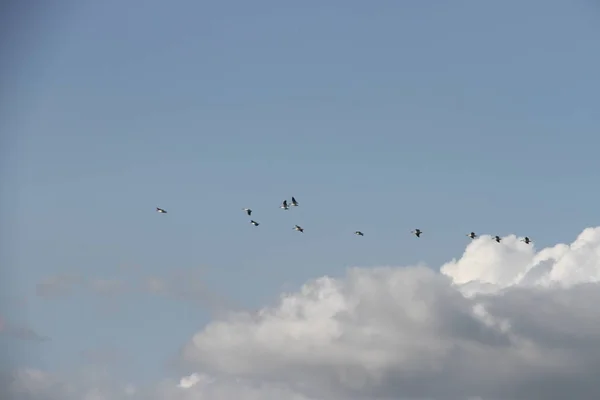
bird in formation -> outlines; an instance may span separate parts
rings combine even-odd
[[[283,200],[280,208],[285,210],[289,210],[290,204],[288,204],[287,200]],[[423,232],[419,228],[411,231],[415,236],[419,238]],[[296,207],[300,206],[296,199],[292,195],[291,200],[291,206]],[[521,241],[527,244],[533,243],[533,241],[526,235]],[[469,238],[474,239],[478,237],[478,236],[475,232],[471,232],[465,235],[469,237]],[[302,233],[304,232],[304,228],[296,224],[293,229]],[[497,235],[492,237],[492,239],[499,243],[503,240],[500,236]],[[165,214],[168,212],[166,210],[158,207],[156,207],[156,212]],[[243,208],[243,212],[244,210],[249,217],[252,214],[252,210],[249,208]],[[260,225],[256,220],[251,220],[250,223],[254,226],[258,226]],[[354,234],[358,236],[364,236],[364,233],[360,231],[355,231]]]
[[[521,241],[525,243],[528,244],[532,243],[532,240],[528,237],[527,236],[520,240]],[[502,238],[499,236],[497,235],[493,237],[493,241],[494,240],[499,243],[501,242]]]

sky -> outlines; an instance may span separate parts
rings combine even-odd
[[[118,1],[65,1],[5,13],[0,44],[1,216],[0,344],[11,357],[4,369],[15,400],[134,398],[180,400],[202,395],[211,400],[274,398],[286,400],[375,399],[494,400],[550,398],[550,394],[594,399],[600,388],[586,373],[600,371],[600,354],[581,350],[600,343],[600,313],[588,306],[600,276],[599,192],[597,185],[599,136],[600,6],[591,0],[532,0],[427,2],[363,1]],[[300,205],[285,212],[278,205],[294,196]],[[250,225],[244,207],[251,208],[258,227]],[[487,383],[464,383],[477,372]],[[516,240],[526,234],[534,240],[533,247]],[[472,242],[465,234],[472,231],[484,236]],[[491,356],[500,358],[495,367],[483,362]],[[417,227],[425,232],[419,239],[409,232]],[[541,382],[553,390],[532,392]],[[499,245],[486,234],[505,237]],[[291,230],[298,223],[305,233]]]

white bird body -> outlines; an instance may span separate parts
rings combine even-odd
[[[279,207],[285,210],[288,210],[289,208],[289,204],[288,206],[287,200],[284,200],[281,206]]]
[[[302,233],[304,230],[303,228],[298,225],[295,225],[293,229]]]
[[[167,211],[163,209],[156,207],[156,211],[159,213],[167,213]]]
[[[258,226],[259,224],[259,223],[253,220],[251,220],[250,223],[255,226]]]

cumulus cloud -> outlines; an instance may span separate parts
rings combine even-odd
[[[489,237],[485,236],[478,240],[473,241],[466,249],[462,257],[458,261],[454,260],[442,266],[441,273],[451,277],[454,283],[459,284],[473,283],[486,285],[488,289],[496,290],[516,286],[541,286],[546,287],[554,285],[569,286],[580,283],[598,282],[600,278],[600,228],[586,228],[571,245],[561,244],[535,252],[534,247],[526,244],[513,235],[504,238],[499,246],[494,246]]]
[[[235,312],[211,322],[183,346],[180,357],[190,374],[178,380],[166,380],[152,387],[120,389],[118,395],[161,400],[201,398],[221,400],[258,398],[339,400],[357,399],[511,400],[600,399],[600,309],[600,227],[583,230],[574,242],[538,250],[510,235],[499,244],[486,236],[471,241],[460,258],[446,263],[438,271],[425,267],[398,267],[352,268],[341,278],[322,277],[307,283],[297,292],[282,295],[278,304],[253,312]]]
[[[263,309],[258,314],[238,313],[225,320],[212,322],[186,345],[182,353],[183,360],[198,370],[253,379],[289,382],[296,389],[317,395],[332,393],[348,398],[413,398],[464,399],[470,396],[503,399],[565,398],[582,389],[592,391],[584,395],[600,397],[600,385],[584,378],[600,375],[600,353],[588,346],[600,348],[600,312],[595,306],[600,293],[597,282],[600,272],[600,228],[587,229],[570,245],[560,245],[539,251],[509,235],[500,244],[485,236],[471,242],[460,259],[446,264],[438,272],[424,267],[396,268],[352,268],[342,280],[324,277],[308,283],[297,293],[285,295],[277,306]]]

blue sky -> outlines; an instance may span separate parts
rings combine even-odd
[[[16,60],[3,104],[3,154],[2,213],[5,248],[0,256],[11,284],[2,289],[13,298],[27,298],[26,303],[9,302],[4,313],[53,339],[33,347],[27,342],[15,344],[30,354],[22,359],[35,365],[69,369],[81,362],[81,351],[109,346],[123,349],[128,361],[120,365],[132,378],[144,380],[164,373],[165,365],[183,343],[211,317],[206,307],[129,292],[111,300],[117,307],[106,310],[107,298],[80,291],[52,301],[35,296],[35,285],[52,275],[75,274],[90,279],[117,279],[133,283],[147,276],[166,276],[172,271],[202,269],[203,282],[214,292],[250,309],[275,301],[282,290],[292,290],[310,278],[341,274],[349,266],[408,265],[423,261],[434,268],[463,253],[467,232],[530,235],[540,247],[570,240],[585,227],[596,224],[599,133],[600,8],[591,1],[534,0],[429,2],[365,1],[295,2],[269,1],[176,2],[103,0],[41,11]],[[295,196],[301,207],[286,212],[277,208],[283,199]],[[251,227],[241,208],[251,207],[260,227]],[[416,226],[425,231],[420,241],[409,234]],[[303,235],[291,230],[295,223],[307,229]],[[156,206],[169,210],[167,216],[154,213]],[[351,235],[357,228],[366,234],[361,238]]]

